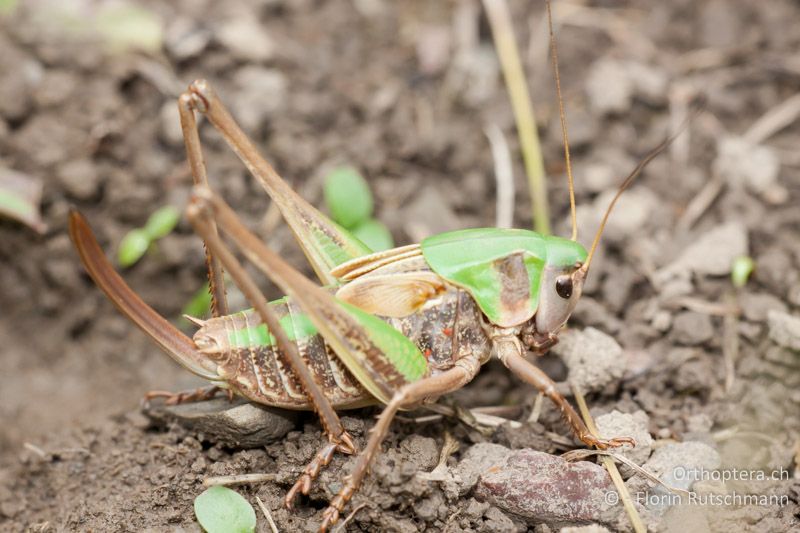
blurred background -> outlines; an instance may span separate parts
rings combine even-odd
[[[116,311],[84,273],[66,233],[67,210],[74,205],[86,215],[110,257],[116,261],[122,238],[166,205],[182,211],[191,188],[175,98],[195,78],[207,78],[267,159],[308,201],[322,206],[322,179],[336,166],[352,165],[365,177],[375,195],[376,217],[386,224],[399,245],[450,229],[495,225],[497,216],[495,161],[486,131],[498,128],[510,147],[516,200],[511,210],[515,227],[532,227],[531,207],[514,119],[486,15],[479,1],[298,0],[131,2],[88,0],[0,0],[0,191],[18,191],[30,207],[24,222],[0,219],[0,501],[15,501],[7,487],[24,444],[114,421],[122,425],[148,389],[182,390],[197,384]],[[604,406],[647,411],[652,434],[670,439],[721,428],[770,436],[766,441],[743,436],[719,444],[733,461],[759,453],[760,464],[792,467],[800,429],[800,359],[776,335],[769,313],[789,316],[800,308],[800,127],[795,119],[800,111],[800,6],[796,1],[554,1],[554,19],[575,173],[581,241],[588,245],[610,195],[639,159],[686,119],[693,101],[704,100],[705,110],[619,203],[573,324],[597,327],[621,343],[627,358],[625,380],[612,391],[620,402]],[[513,20],[542,141],[554,232],[569,236],[565,170],[543,2],[510,1]],[[174,322],[204,284],[203,248],[184,219],[121,274],[142,298]],[[213,129],[205,123],[200,127],[211,183],[269,245],[309,272],[290,233],[270,208],[269,200]],[[493,368],[488,402],[530,402],[531,392]],[[753,259],[757,268],[747,286],[736,293],[729,278],[731,260],[742,255]],[[44,516],[9,502],[0,514],[20,525]],[[738,302],[744,313],[726,326],[731,302]],[[732,332],[740,345],[734,355],[724,350]],[[563,365],[546,359],[542,364],[563,377]]]

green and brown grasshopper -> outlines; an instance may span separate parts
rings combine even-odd
[[[381,403],[385,406],[342,489],[323,513],[322,531],[333,525],[363,480],[397,411],[434,400],[469,383],[492,356],[497,358],[516,375],[555,402],[575,435],[585,444],[602,448],[634,443],[630,437],[603,439],[593,435],[547,375],[523,357],[527,350],[542,354],[551,346],[576,305],[607,217],[620,194],[669,140],[648,155],[624,182],[611,204],[588,252],[575,238],[575,212],[570,171],[573,235],[571,240],[520,229],[470,229],[435,235],[417,244],[375,253],[296,194],[264,159],[236,123],[207,82],[199,80],[179,98],[180,117],[195,188],[186,214],[206,246],[213,315],[209,320],[193,320],[199,328],[191,339],[154,311],[129,288],[106,259],[85,219],[77,212],[70,213],[70,234],[86,270],[114,304],[178,363],[214,385],[260,404],[318,412],[327,440],[287,494],[285,504],[291,506],[298,493],[308,494],[312,482],[337,452],[357,454],[356,445],[341,424],[336,410]],[[209,189],[194,112],[205,114],[271,197],[292,230],[323,286],[313,283],[273,252],[242,224],[228,205]],[[287,297],[269,303],[217,232],[224,232],[250,261],[281,288]],[[229,315],[223,281],[224,268],[253,308]]]

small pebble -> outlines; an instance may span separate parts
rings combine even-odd
[[[656,449],[650,459],[643,465],[644,469],[658,477],[665,483],[671,487],[686,490],[690,490],[695,482],[721,466],[721,459],[719,453],[709,445],[701,442],[688,441],[679,443],[670,443]],[[651,497],[670,494],[666,489],[640,476],[634,476],[626,483],[635,501],[647,501],[647,508],[660,514],[669,507],[671,502],[669,498]]]
[[[718,154],[714,164],[715,171],[721,176],[725,178],[727,183],[740,187],[745,186],[753,192],[758,193],[764,193],[776,184],[780,168],[780,159],[773,148],[755,144],[741,137],[726,137],[719,141],[717,147]]]
[[[158,422],[169,422],[174,421],[191,430],[199,432],[210,437],[212,441],[236,448],[257,448],[282,438],[295,427],[296,414],[290,411],[259,406],[243,401],[232,403],[225,399],[219,398],[214,400],[181,404],[173,406],[154,406],[145,411],[146,415]]]
[[[500,445],[492,443],[479,443],[470,447],[465,453],[455,469],[454,475],[458,484],[459,494],[462,495],[470,491],[478,481],[480,475],[492,467],[503,462],[512,450]]]
[[[769,293],[758,293],[744,292],[739,297],[739,302],[744,318],[750,321],[757,322],[766,322],[769,311],[776,311],[784,313],[787,311],[787,307],[781,299]]]
[[[730,273],[732,263],[738,256],[747,255],[748,247],[748,236],[746,228],[741,222],[733,221],[715,227],[696,237],[693,243],[687,247],[678,259],[662,270],[680,271],[689,270],[698,275],[707,275],[718,276]]]
[[[92,198],[97,193],[100,180],[96,165],[91,160],[83,158],[71,161],[58,166],[56,171],[56,175],[60,183],[72,197],[81,200],[86,200]]]
[[[238,59],[243,61],[262,62],[271,59],[274,53],[275,46],[266,29],[252,16],[231,19],[223,23],[216,35],[216,39],[224,46]]]
[[[185,17],[177,17],[167,26],[165,37],[165,46],[168,53],[175,59],[179,61],[185,60],[196,56],[202,52],[207,46],[212,36],[211,32],[198,26],[193,20]]]
[[[652,448],[653,440],[648,430],[649,418],[645,412],[640,410],[632,414],[625,413],[615,410],[610,413],[596,417],[596,423],[600,435],[605,438],[621,437],[625,436],[634,438],[637,446],[626,445],[613,449],[614,452],[625,457],[640,466],[649,458]],[[624,464],[619,464],[618,468],[625,479],[636,473],[632,468]]]
[[[528,449],[514,451],[503,463],[491,468],[481,476],[476,492],[476,497],[492,503],[503,511],[517,516],[531,524],[543,522],[552,525],[578,524],[589,522],[612,523],[619,512],[617,506],[610,504],[604,496],[615,489],[606,469],[601,466],[587,461],[569,462],[560,457]]]
[[[788,313],[772,310],[767,313],[767,319],[770,337],[774,342],[783,347],[796,351],[800,351],[800,316],[790,315]]]
[[[712,339],[714,335],[714,328],[710,318],[707,314],[690,311],[685,311],[676,315],[673,321],[671,336],[676,342],[686,345],[699,345]]]

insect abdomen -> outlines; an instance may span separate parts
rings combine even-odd
[[[261,323],[257,314],[253,309],[209,320],[195,333],[194,341],[201,350],[217,361],[220,377],[239,393],[256,402],[292,409],[305,409],[310,407],[309,401],[300,383],[295,377],[286,358],[275,344],[275,340],[265,325]],[[368,404],[370,397],[360,385],[336,358],[305,314],[286,297],[270,303],[290,341],[295,343],[299,353],[326,395],[336,408]]]
[[[293,409],[309,409],[310,402],[281,351],[277,349],[274,338],[253,309],[226,316],[210,319],[193,335],[197,347],[218,363],[220,378],[233,389],[249,399],[264,404]],[[489,354],[489,346],[480,326],[480,311],[472,298],[463,290],[451,287],[406,318],[382,318],[414,342],[428,360],[428,374],[451,368],[456,360],[468,353]],[[301,356],[328,398],[336,408],[356,407],[376,402],[343,365],[301,309],[287,297],[270,303],[290,341],[295,343]]]

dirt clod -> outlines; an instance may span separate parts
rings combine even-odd
[[[695,482],[699,480],[708,473],[720,467],[721,461],[719,453],[709,445],[701,442],[683,442],[664,445],[656,449],[651,458],[643,465],[644,469],[655,475],[670,487],[686,490],[690,490]],[[636,475],[626,483],[631,493],[639,495],[646,495],[648,490],[651,494],[661,495],[669,494],[665,488]],[[661,513],[669,508],[672,502],[666,498],[649,498],[645,500],[640,497],[638,501],[646,501],[648,509]]]
[[[562,334],[560,343],[552,350],[562,358],[569,369],[569,380],[586,392],[602,390],[605,386],[621,377],[625,369],[625,360],[622,356],[622,349],[614,338],[599,330],[590,327],[581,331],[575,330],[570,330]]]
[[[685,345],[698,345],[708,341],[713,337],[715,331],[710,318],[707,314],[690,311],[686,311],[676,315],[673,321],[671,335],[677,343]]]
[[[772,310],[767,313],[767,319],[770,338],[780,346],[796,351],[800,351],[800,317],[778,311]]]
[[[614,449],[614,453],[620,454],[641,466],[650,456],[653,440],[648,430],[649,418],[643,411],[637,411],[633,414],[623,413],[615,410],[607,414],[598,416],[595,421],[601,436],[605,438],[612,438],[624,436],[632,437],[636,442],[636,446],[625,445]],[[635,471],[625,464],[620,464],[618,467],[624,478],[630,477]]]
[[[473,488],[482,474],[488,471],[490,468],[502,463],[513,452],[507,448],[493,443],[480,443],[474,445],[467,450],[455,470],[454,475],[460,494],[465,494]]]

